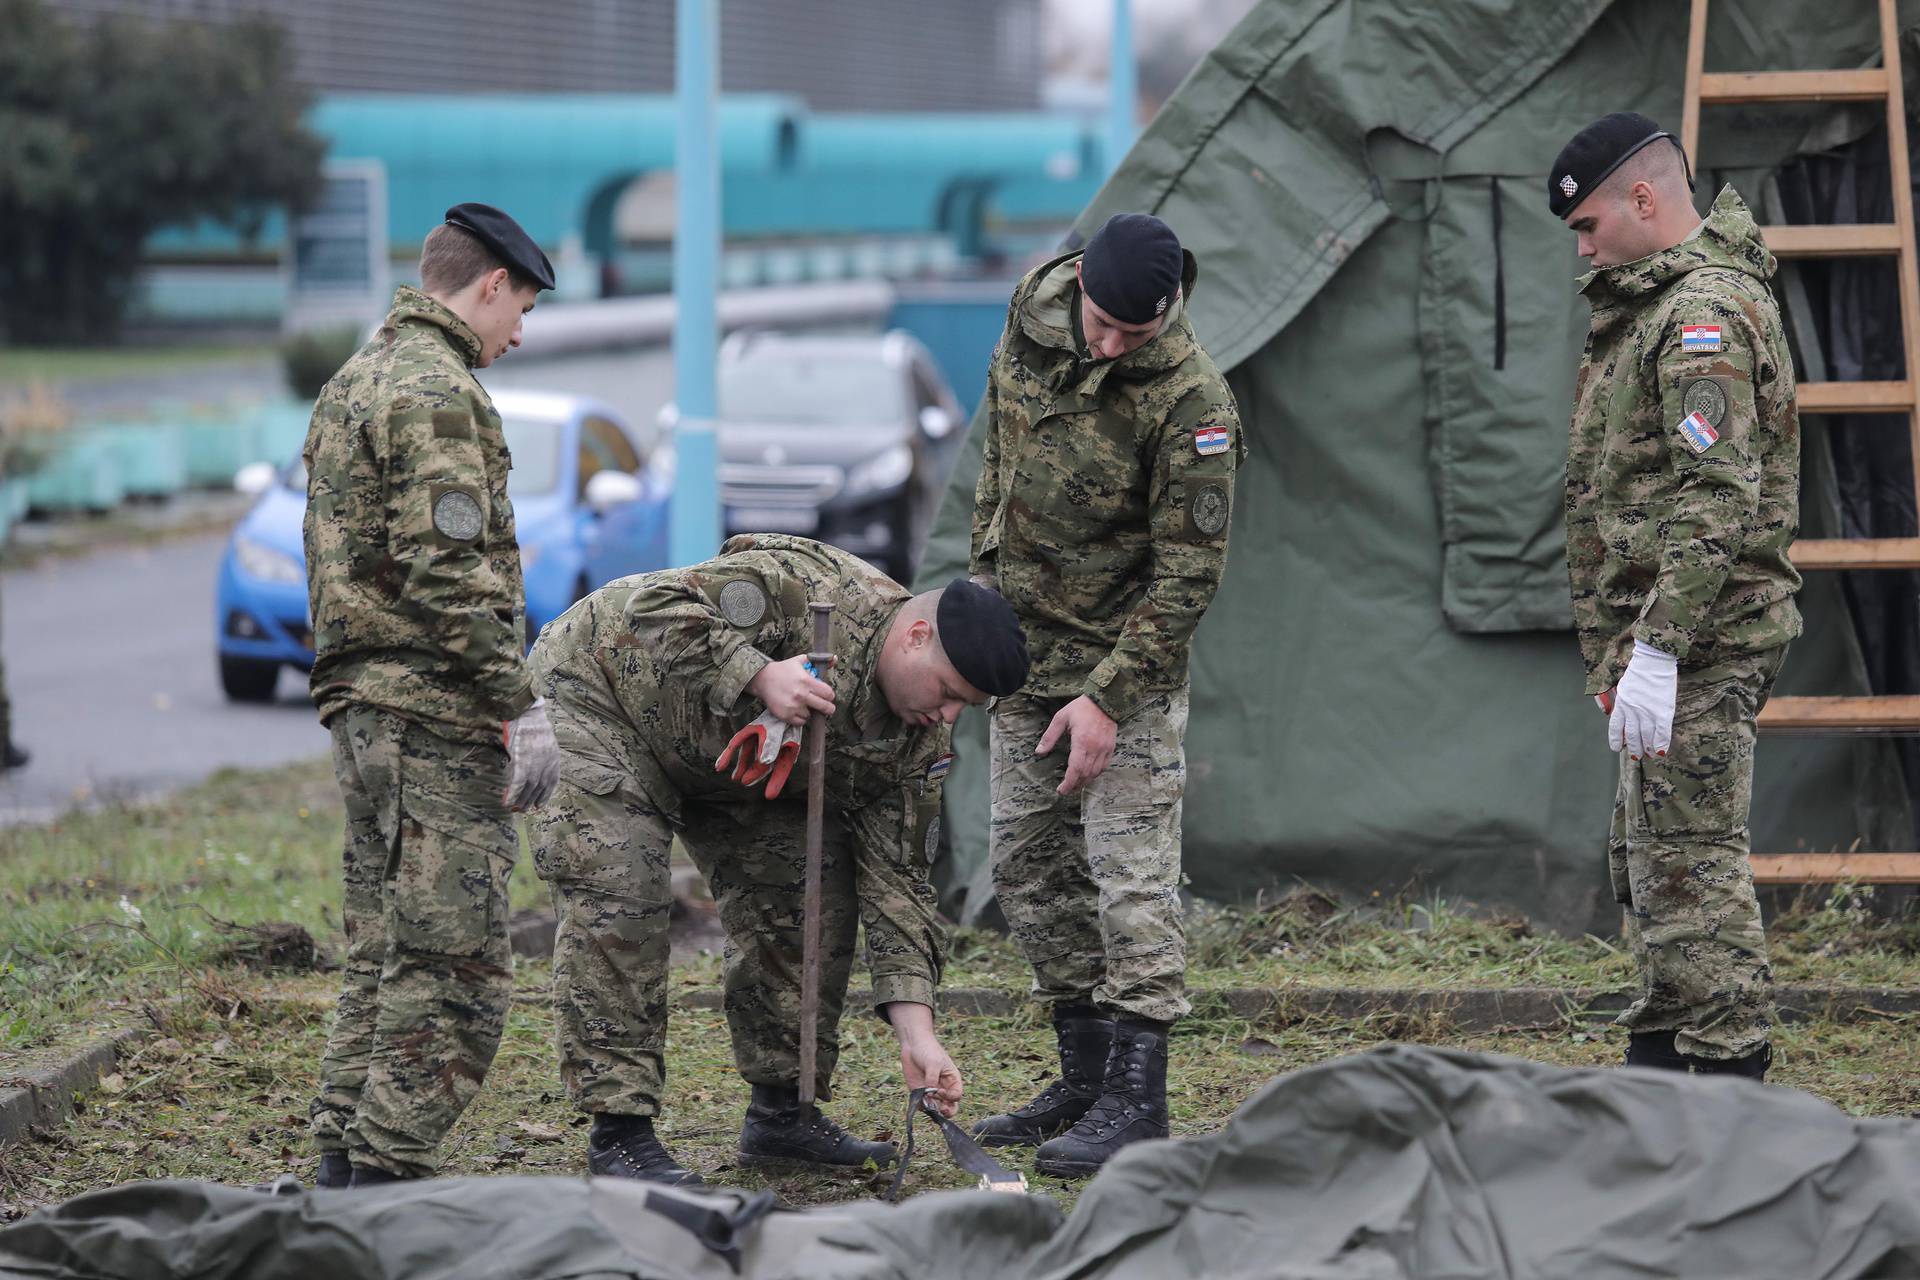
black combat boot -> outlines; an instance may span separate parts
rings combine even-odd
[[[818,1111],[817,1106],[802,1106],[795,1087],[754,1084],[739,1143],[739,1164],[746,1168],[794,1169],[849,1173],[861,1172],[870,1160],[878,1169],[892,1165],[897,1155],[893,1143],[860,1141]]]
[[[590,1134],[588,1152],[588,1169],[593,1174],[692,1188],[704,1187],[705,1183],[697,1174],[679,1164],[656,1137],[651,1116],[595,1115]]]
[[[975,1125],[972,1135],[984,1146],[1037,1145],[1061,1133],[1082,1119],[1102,1093],[1102,1079],[1116,1024],[1089,1006],[1056,1006],[1054,1021],[1060,1064],[1060,1077],[1047,1085],[1035,1098],[1012,1112],[986,1117]]]
[[[1123,1019],[1116,1021],[1114,1039],[1105,1065],[1102,1094],[1083,1118],[1062,1135],[1040,1145],[1035,1160],[1037,1171],[1059,1177],[1083,1177],[1093,1175],[1119,1150],[1134,1143],[1169,1137],[1166,1083],[1168,1056],[1168,1024],[1154,1021]]]
[[[352,1165],[350,1188],[358,1189],[416,1180],[405,1175],[396,1174],[375,1165]]]
[[[343,1149],[330,1149],[321,1153],[314,1185],[318,1188],[346,1188],[350,1183],[353,1169],[347,1152]]]
[[[12,770],[25,767],[30,762],[30,754],[9,739],[0,750],[0,770]]]
[[[1771,1063],[1771,1049],[1769,1044],[1764,1044],[1742,1056],[1730,1059],[1715,1059],[1686,1054],[1686,1059],[1696,1073],[1733,1075],[1763,1081]]]
[[[1624,1065],[1683,1072],[1689,1071],[1689,1059],[1678,1051],[1675,1045],[1675,1031],[1631,1032]]]

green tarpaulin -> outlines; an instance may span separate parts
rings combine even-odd
[[[39,1280],[280,1280],[351,1276],[379,1280],[769,1280],[828,1276],[859,1280],[1150,1280],[1197,1275],[1226,1280],[1485,1280],[1498,1277],[1738,1277],[1742,1280],[1888,1280],[1920,1274],[1920,1123],[1902,1118],[1857,1119],[1807,1094],[1732,1079],[1637,1070],[1576,1070],[1465,1052],[1401,1046],[1318,1065],[1270,1082],[1215,1135],[1129,1147],[1088,1186],[1068,1220],[1045,1199],[975,1190],[783,1213],[741,1194],[677,1192],[613,1179],[469,1178],[271,1197],[201,1182],[147,1182],[81,1196],[0,1231],[0,1277]]]
[[[1301,879],[1358,893],[1406,888],[1519,909],[1562,928],[1611,928],[1617,921],[1602,858],[1615,775],[1570,629],[1561,511],[1567,422],[1587,314],[1572,236],[1545,208],[1546,169],[1567,137],[1603,112],[1632,108],[1678,128],[1688,8],[1663,0],[1540,4],[1530,0],[1272,0],[1259,6],[1182,85],[1075,228],[1082,237],[1113,211],[1143,209],[1165,216],[1200,260],[1192,320],[1239,396],[1251,457],[1239,483],[1228,575],[1195,644],[1184,862],[1195,893],[1228,901]],[[1902,848],[1912,838],[1908,801],[1889,745],[1857,739],[1768,740],[1761,748],[1753,816],[1757,851]],[[1782,0],[1715,7],[1706,62],[1716,70],[1862,66],[1879,57],[1874,5]],[[1865,134],[1878,107],[1708,108],[1702,142],[1702,207],[1725,180],[1765,208],[1770,171],[1794,156]],[[970,916],[985,902],[985,716],[970,711],[958,731],[960,759],[947,785],[948,888]],[[1809,623],[1780,684],[1781,694],[1865,692],[1863,668],[1835,575],[1811,575],[1801,601]],[[923,584],[963,571],[983,423],[977,420],[923,561]],[[1835,533],[1833,483],[1818,419],[1807,420],[1803,533]]]

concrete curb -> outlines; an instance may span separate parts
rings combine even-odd
[[[110,1073],[122,1054],[148,1034],[140,1028],[128,1028],[110,1034],[84,1047],[67,1061],[25,1075],[25,1085],[0,1089],[0,1150],[26,1137],[34,1127],[61,1123],[72,1113],[74,1099],[94,1087],[102,1076]]]

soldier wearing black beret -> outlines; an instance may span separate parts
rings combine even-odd
[[[425,238],[420,287],[400,286],[381,330],[326,383],[316,402],[304,452],[309,491],[303,539],[316,651],[310,690],[329,732],[348,820],[343,860],[343,910],[350,942],[337,1011],[310,1112],[323,1186],[366,1186],[434,1173],[440,1140],[473,1097],[496,1052],[511,994],[506,885],[518,846],[510,811],[535,807],[556,782],[560,753],[524,661],[524,591],[501,418],[474,373],[519,344],[523,317],[553,278],[547,259],[516,222],[490,205],[462,204]]]
[[[1795,600],[1800,579],[1787,557],[1798,526],[1798,428],[1793,367],[1770,283],[1776,264],[1744,202],[1727,186],[1702,220],[1693,203],[1688,162],[1675,138],[1642,114],[1621,111],[1598,120],[1567,143],[1548,174],[1548,200],[1594,268],[1580,283],[1593,311],[1569,435],[1566,512],[1572,610],[1591,693],[1607,713],[1606,739],[1617,756],[1617,792],[1608,850],[1610,878],[1642,976],[1642,996],[1619,1020],[1629,1031],[1628,1065],[1762,1078],[1770,1062],[1771,978],[1747,853],[1756,720],[1801,623]]]
[[[1034,656],[1029,686],[992,706],[990,860],[997,899],[1034,972],[1033,993],[1051,1012],[1062,1073],[1028,1102],[980,1121],[974,1133],[988,1145],[1037,1145],[1036,1168],[1058,1176],[1087,1176],[1129,1144],[1168,1136],[1166,1067],[1170,1026],[1189,1011],[1181,903],[1181,823],[1192,638],[1225,573],[1235,477],[1247,449],[1232,391],[1198,340],[1188,309],[1199,265],[1166,221],[1146,212],[1111,215],[1084,246],[1038,267],[1018,284],[988,375],[987,434],[972,526],[970,572],[1001,590],[1021,620]]]
[[[587,1157],[592,1173],[687,1185],[699,1179],[674,1159],[654,1131],[665,1077],[670,851],[678,841],[706,877],[729,937],[725,1006],[737,1069],[751,1088],[736,1163],[846,1171],[894,1160],[892,1144],[860,1140],[799,1098],[799,991],[807,803],[800,734],[811,715],[826,718],[817,1098],[829,1100],[857,928],[864,925],[874,1010],[892,1026],[908,1088],[932,1087],[950,1112],[964,1084],[934,1031],[933,1006],[946,946],[927,872],[940,842],[941,785],[952,763],[950,724],[963,708],[1018,691],[1028,672],[1026,645],[1012,608],[997,594],[961,579],[916,597],[846,551],[799,536],[738,535],[704,564],[619,579],[592,593],[543,630],[531,660],[566,756],[560,787],[529,830],[537,872],[551,884],[559,921],[552,977],[562,1076],[572,1102],[592,1118]],[[810,600],[834,603],[832,669],[813,668]]]

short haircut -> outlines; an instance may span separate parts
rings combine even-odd
[[[1658,195],[1690,197],[1685,166],[1679,144],[1668,139],[1659,139],[1643,147],[1625,159],[1607,179],[1604,189],[1610,199],[1621,200],[1636,182],[1646,181]]]
[[[460,227],[443,223],[428,234],[423,245],[419,268],[422,288],[426,293],[445,296],[456,293],[494,270],[504,268],[509,271],[509,285],[516,290],[538,290],[539,284],[501,260],[478,238]]]

